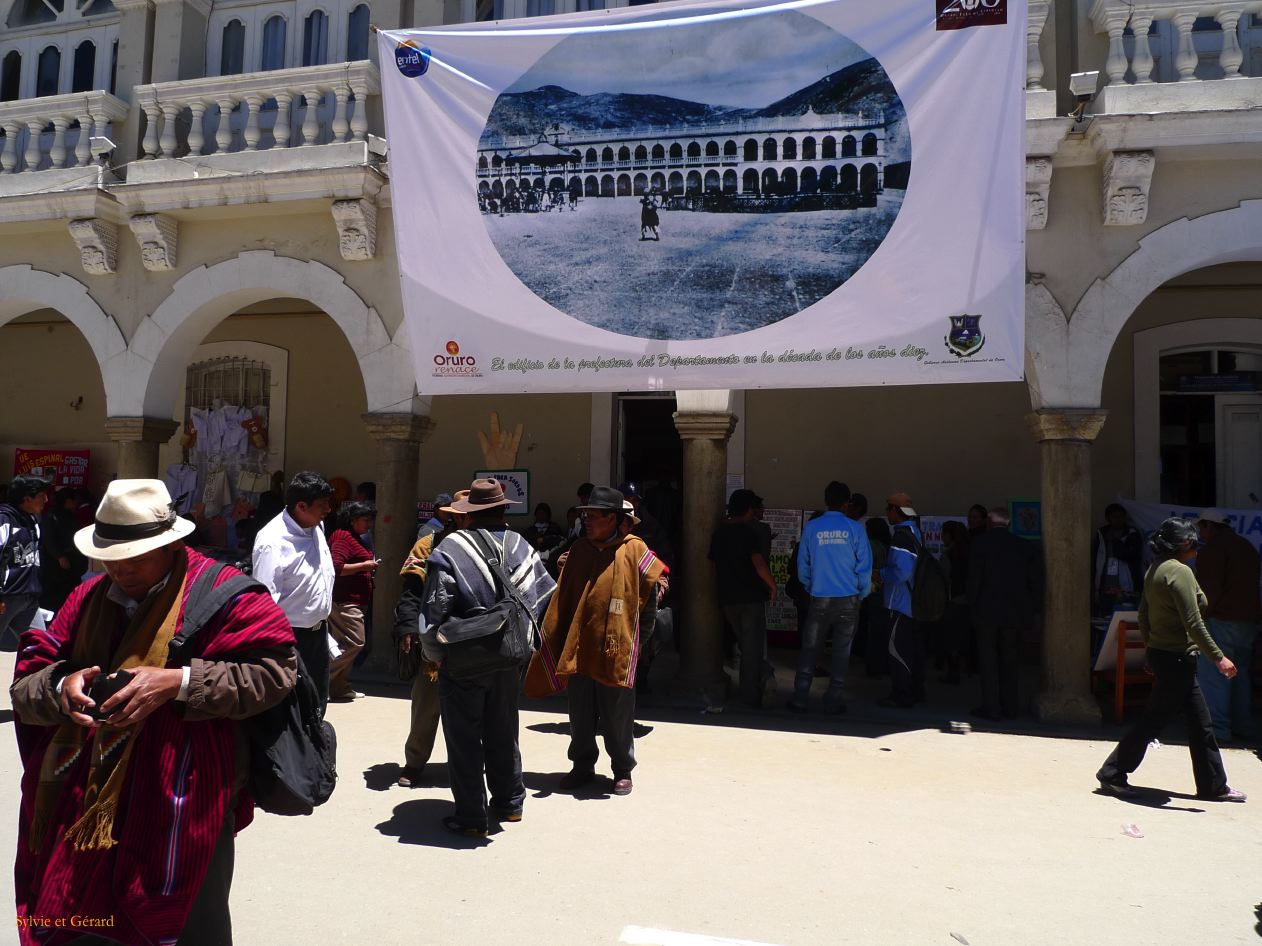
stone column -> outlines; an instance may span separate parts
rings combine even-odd
[[[116,477],[122,479],[145,478],[161,478],[159,467],[159,448],[170,440],[180,426],[177,422],[168,418],[133,417],[107,417],[105,424],[106,435],[117,445],[116,466]]]
[[[362,417],[377,446],[376,484],[377,488],[377,517],[374,528],[375,550],[382,563],[375,576],[372,639],[372,649],[366,666],[373,672],[392,673],[394,647],[391,635],[394,609],[401,589],[400,569],[415,540],[416,528],[417,477],[421,444],[435,428],[430,417],[406,413],[367,413]]]
[[[1044,623],[1042,647],[1043,685],[1036,701],[1036,715],[1043,721],[1077,724],[1101,722],[1101,712],[1090,691],[1091,501],[1090,445],[1104,425],[1106,410],[1089,409],[1042,409],[1026,416],[1027,426],[1040,444],[1042,529],[1045,562]]]
[[[121,13],[118,29],[118,69],[116,77],[116,97],[133,104],[125,121],[114,125],[114,138],[118,146],[113,162],[119,165],[139,158],[141,109],[131,100],[133,87],[150,82],[153,45],[153,0],[115,0],[115,6]],[[97,56],[109,55],[110,49],[98,50]]]
[[[722,625],[708,560],[710,537],[724,510],[727,463],[727,443],[736,425],[736,417],[730,412],[680,410],[674,414],[674,423],[683,443],[683,545],[679,576],[684,582],[683,616],[678,626],[681,646],[680,683],[687,689],[700,692],[706,703],[721,705],[726,695],[727,678],[723,670]]]

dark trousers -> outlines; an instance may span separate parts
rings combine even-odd
[[[1018,681],[1021,627],[985,621],[977,621],[976,626],[979,671],[981,680],[982,706],[988,715],[1018,716],[1020,712]]]
[[[740,648],[738,695],[743,702],[757,706],[761,705],[762,682],[772,674],[766,659],[766,632],[765,605],[761,603],[723,604],[722,611],[734,632]]]
[[[615,779],[629,777],[636,764],[634,744],[635,690],[631,689],[605,686],[582,674],[576,674],[570,678],[567,690],[571,738],[568,754],[575,770],[593,771],[599,755],[596,740],[597,733],[601,732]]]
[[[873,677],[885,675],[888,671],[889,659],[889,627],[890,613],[880,602],[880,593],[873,593],[863,600],[860,612],[860,619],[866,630],[866,637],[864,655],[867,675]]]
[[[293,628],[298,654],[318,693],[320,714],[323,718],[327,706],[330,686],[330,658],[327,623],[321,622],[312,628]]]
[[[831,639],[830,685],[824,699],[824,709],[837,710],[845,706],[845,685],[850,653],[858,620],[860,601],[857,595],[843,597],[811,597],[806,619],[802,627],[801,646],[795,679],[793,703],[801,708],[807,705],[819,651],[825,639]]]
[[[1197,680],[1197,656],[1149,649],[1146,657],[1155,677],[1151,694],[1142,716],[1129,729],[1097,774],[1100,780],[1119,783],[1140,766],[1150,742],[1161,734],[1176,715],[1182,714],[1187,724],[1188,743],[1197,793],[1204,796],[1216,796],[1225,793],[1229,787],[1222,759],[1213,730],[1211,718]]]
[[[897,702],[907,705],[923,700],[925,695],[923,649],[919,625],[913,618],[891,609],[888,653],[892,688],[891,696]]]
[[[5,606],[5,611],[0,616],[0,651],[16,652],[20,636],[28,630],[38,608],[39,594],[19,594],[0,597]]]
[[[177,946],[232,946],[232,928],[229,905],[229,897],[235,861],[235,817],[231,810],[235,806],[233,802],[214,849],[205,879],[192,905],[183,931],[177,941]],[[70,941],[69,946],[113,946],[118,942],[105,936],[87,935]]]
[[[465,826],[483,828],[488,824],[488,788],[490,793],[490,807],[499,811],[519,810],[523,805],[525,796],[518,736],[518,698],[519,672],[516,667],[466,678],[455,678],[440,670],[439,687],[442,726],[447,752],[448,772],[458,820]]]

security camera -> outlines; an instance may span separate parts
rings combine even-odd
[[[366,137],[368,150],[372,153],[384,159],[388,158],[388,143],[386,139],[369,133]]]
[[[89,147],[91,154],[95,156],[101,163],[104,163],[108,155],[115,150],[117,146],[110,138],[103,136],[91,136],[89,140]]]
[[[1099,75],[1098,71],[1070,74],[1070,90],[1077,100],[1077,105],[1069,115],[1077,121],[1081,121],[1086,107],[1095,98]]]

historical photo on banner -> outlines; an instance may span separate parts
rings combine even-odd
[[[1022,0],[980,0],[971,7],[925,0],[868,4],[828,1],[768,4],[684,2],[535,19],[379,33],[394,213],[404,306],[422,393],[838,386],[1016,380],[1023,377],[1025,8]]]

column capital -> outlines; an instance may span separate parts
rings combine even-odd
[[[374,440],[422,443],[427,439],[436,427],[436,423],[428,416],[405,413],[383,413],[366,413],[361,416]]]
[[[106,417],[105,430],[110,440],[117,442],[141,442],[161,444],[167,443],[179,428],[180,424],[173,419],[136,416],[138,417]]]
[[[681,411],[673,414],[674,425],[682,440],[716,440],[726,442],[730,437],[736,426],[737,420],[734,414],[726,412],[689,412]]]
[[[1095,440],[1103,426],[1107,416],[1107,410],[1100,408],[1064,408],[1060,409],[1041,409],[1026,415],[1026,426],[1037,441],[1079,441],[1089,443]]]

